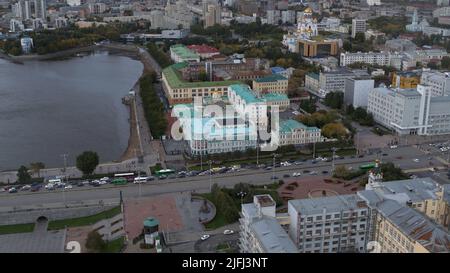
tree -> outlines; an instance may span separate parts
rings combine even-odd
[[[323,126],[322,129],[322,133],[325,137],[332,138],[342,139],[346,137],[347,135],[347,129],[340,123],[335,122],[333,123],[329,123]]]
[[[99,158],[97,153],[92,151],[86,151],[79,155],[76,159],[76,166],[84,175],[88,175],[92,174],[99,163]]]
[[[441,67],[444,69],[450,69],[450,57],[446,56],[442,58],[441,63]]]
[[[34,174],[38,173],[38,177],[40,177],[40,170],[45,168],[45,164],[42,162],[32,162],[34,163],[30,163],[30,168]]]
[[[333,175],[334,177],[338,178],[342,178],[347,177],[350,173],[350,172],[345,165],[337,165],[335,169]]]
[[[28,168],[22,165],[18,170],[17,174],[18,180],[16,180],[20,183],[27,183],[31,180],[31,176],[28,171]]]
[[[403,172],[401,168],[396,167],[392,162],[386,162],[388,163],[383,163],[380,165],[382,174],[383,174],[383,181],[387,181],[400,180],[406,179],[410,178]]]
[[[87,238],[86,243],[85,245],[87,249],[93,252],[101,252],[106,247],[106,243],[98,232],[94,230],[94,231],[89,232]]]

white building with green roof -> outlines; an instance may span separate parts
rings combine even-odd
[[[321,130],[316,127],[309,127],[293,119],[285,120],[280,121],[279,132],[280,132],[279,143],[280,146],[291,145],[297,145],[321,142],[323,141],[323,137],[321,135]]]
[[[200,56],[196,53],[188,48],[184,45],[180,44],[177,44],[170,47],[170,55],[172,60],[176,63],[183,62],[187,62],[191,61],[200,62]]]

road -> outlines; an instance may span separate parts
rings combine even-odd
[[[324,171],[331,171],[332,162],[320,162],[314,165],[309,161],[302,164],[276,168],[272,170],[242,170],[241,172],[201,176],[160,180],[138,185],[132,184],[120,186],[108,185],[104,185],[100,187],[93,187],[87,186],[74,188],[65,192],[65,198],[66,202],[73,202],[89,200],[96,200],[118,198],[121,190],[124,198],[132,198],[142,196],[150,196],[168,193],[175,193],[188,191],[203,192],[208,192],[211,184],[217,183],[219,186],[232,187],[236,184],[243,182],[258,185],[268,184],[274,181],[270,178],[274,175],[281,179],[288,181],[295,178],[283,178],[284,173],[291,175],[295,172],[303,172],[304,170],[315,171],[320,174]],[[428,155],[413,147],[402,147],[397,149],[383,150],[389,155],[381,157],[384,162],[393,161],[396,165],[406,169],[414,169],[429,168],[429,162],[432,162],[433,166],[443,168],[442,163],[435,159],[430,160]],[[5,193],[7,192],[0,193],[0,207],[5,207],[34,205],[38,205],[63,202],[64,198],[62,191],[48,191],[42,190],[38,192],[20,192],[13,194]],[[363,158],[348,158],[334,161],[336,165],[344,164],[349,167],[358,168],[359,165],[374,161],[378,155],[375,154],[371,155],[367,155]],[[418,158],[418,163],[412,160]],[[301,176],[307,176],[311,174],[304,174]]]

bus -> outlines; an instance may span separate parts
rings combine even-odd
[[[134,183],[136,184],[143,183],[153,180],[153,177],[135,177],[134,180],[133,184]]]
[[[111,183],[114,185],[124,185],[128,183],[128,180],[127,179],[122,177],[123,178],[118,177],[120,178],[114,178]]]
[[[175,172],[175,170],[171,169],[162,169],[160,170],[155,172],[155,176],[160,177],[164,175],[165,176],[169,176],[167,175],[174,174]]]
[[[119,178],[123,178],[127,180],[129,182],[133,182],[135,175],[136,174],[132,172],[130,173],[119,173],[114,175],[114,179]]]
[[[369,164],[364,164],[359,166],[360,169],[363,170],[367,170],[372,169],[376,167],[376,163],[367,163]]]

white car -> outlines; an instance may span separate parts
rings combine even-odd
[[[225,235],[229,235],[234,233],[234,231],[232,230],[224,230],[223,234]]]
[[[390,147],[391,149],[395,149],[399,146],[395,145],[391,145]]]
[[[0,193],[3,192],[7,191],[3,188],[0,188]]]
[[[416,158],[412,160],[415,162],[419,162],[419,159]]]
[[[25,185],[20,189],[23,190],[29,190],[31,187],[31,185]]]
[[[99,181],[98,182],[99,185],[104,185],[108,183],[108,182],[104,180],[101,180]]]
[[[301,176],[301,173],[293,173],[293,175],[291,176],[296,177]]]
[[[317,171],[314,171],[310,172],[310,175],[317,175],[318,174]]]
[[[106,182],[110,180],[110,178],[108,177],[104,177],[99,180],[101,181],[105,181]]]
[[[211,236],[206,234],[204,235],[202,235],[201,238],[202,241],[206,240]]]
[[[72,185],[68,185],[63,188],[65,189],[71,189],[74,187]]]

